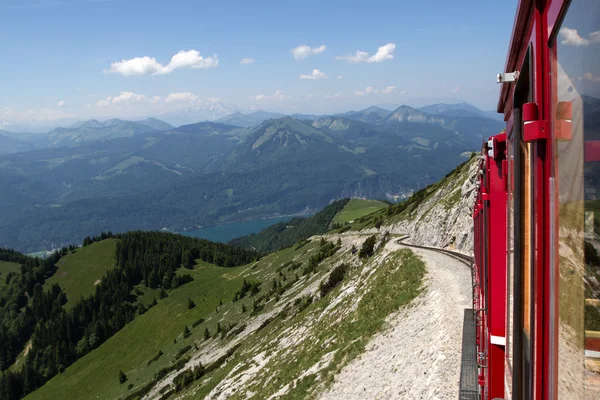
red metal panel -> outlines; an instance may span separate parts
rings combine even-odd
[[[600,140],[591,140],[589,141],[585,141],[584,156],[584,162],[596,162],[600,161]]]
[[[555,30],[557,23],[565,12],[570,2],[569,0],[547,0],[548,5],[546,13],[547,24],[547,28],[546,30],[548,38],[555,37],[557,33]]]
[[[505,142],[500,142],[495,138],[498,148],[499,157],[496,159],[488,158],[489,194],[488,193],[490,210],[488,225],[490,262],[488,268],[488,286],[486,290],[489,309],[487,314],[489,329],[488,346],[489,398],[504,398],[504,368],[505,346],[498,344],[499,339],[505,337],[506,321],[506,305],[505,301],[506,293],[506,213],[507,195],[505,191],[505,173],[503,169],[507,165],[505,161]]]

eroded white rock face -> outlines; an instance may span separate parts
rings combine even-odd
[[[408,242],[420,245],[430,246],[458,251],[470,255],[473,251],[473,224],[472,215],[476,192],[476,185],[477,160],[475,156],[464,169],[450,182],[439,189],[416,208],[408,219],[390,226],[383,226],[381,230],[387,230],[395,234],[407,234],[411,235]]]

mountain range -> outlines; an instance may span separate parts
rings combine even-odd
[[[160,120],[126,121],[117,119],[83,121],[50,131],[47,135],[32,134],[38,141],[7,145],[16,136],[0,135],[0,149],[12,149],[13,154],[0,155],[0,206],[0,245],[27,251],[35,251],[69,243],[78,243],[85,235],[106,230],[115,232],[133,229],[167,229],[179,231],[192,227],[320,209],[334,199],[345,197],[368,197],[395,201],[438,179],[480,146],[483,138],[502,129],[504,123],[480,116],[446,116],[443,111],[434,115],[405,105],[391,111],[376,107],[329,116],[298,115],[292,116],[260,112],[248,114],[234,113],[215,122],[203,122],[175,127]]]

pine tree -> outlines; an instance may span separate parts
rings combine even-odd
[[[246,311],[246,306],[243,304],[242,303],[242,308],[241,309],[242,313],[245,313]]]
[[[122,384],[127,381],[128,378],[127,377],[125,373],[121,370],[119,370],[119,380],[120,384]]]
[[[160,289],[159,297],[160,299],[164,299],[164,298],[168,297],[166,290],[165,291],[164,287]]]
[[[189,310],[193,309],[196,305],[194,301],[190,298],[188,298],[188,310]]]
[[[206,326],[204,333],[204,339],[207,340],[210,338],[210,333],[207,327]]]
[[[191,334],[191,332],[187,326],[187,324],[184,328],[183,333],[183,337],[186,338],[190,336]]]

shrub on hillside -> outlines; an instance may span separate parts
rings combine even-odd
[[[361,250],[359,252],[359,257],[364,258],[366,258],[372,256],[374,251],[374,247],[376,242],[376,237],[373,235],[366,239],[362,246]]]
[[[327,280],[323,281],[320,285],[320,292],[322,298],[326,296],[333,289],[342,282],[348,270],[348,265],[344,263],[334,269],[329,276]]]

